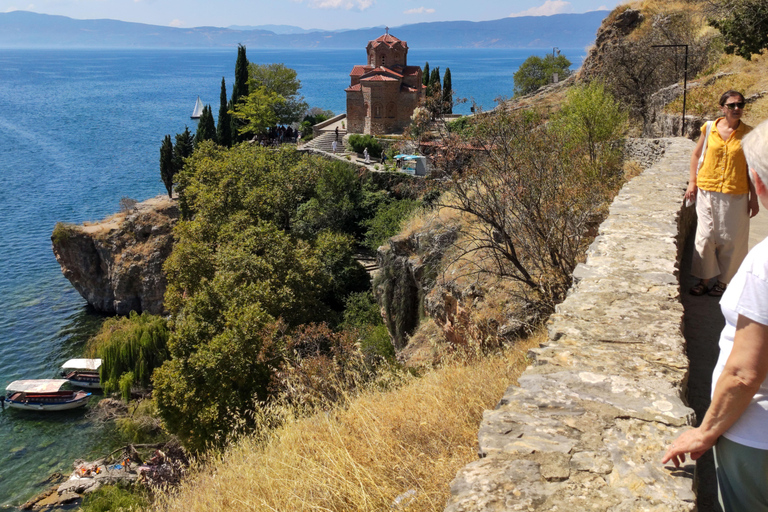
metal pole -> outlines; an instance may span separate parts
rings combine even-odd
[[[685,136],[685,116],[686,110],[687,88],[687,77],[688,55],[688,44],[669,44],[667,45],[652,45],[651,48],[680,47],[685,47],[684,75],[683,107],[682,113],[681,130],[681,136]]]
[[[681,132],[681,136],[685,137],[685,125],[686,103],[687,79],[688,55],[688,46],[686,43],[685,48],[684,75],[684,83],[683,106],[682,117]]]

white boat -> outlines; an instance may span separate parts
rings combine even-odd
[[[66,379],[76,386],[94,389],[101,389],[99,369],[101,365],[101,359],[71,359],[62,364],[62,377]]]
[[[6,387],[7,395],[4,399],[5,404],[13,408],[35,411],[57,411],[77,408],[85,405],[91,393],[81,390],[73,391],[61,388],[70,382],[65,379],[34,379],[14,381]]]
[[[203,112],[203,108],[204,108],[203,104],[199,96],[198,95],[193,112],[191,116],[192,119],[196,119],[200,118]]]

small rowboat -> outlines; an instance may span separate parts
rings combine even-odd
[[[101,365],[101,359],[70,359],[63,364],[61,375],[75,386],[96,389],[101,389],[99,369]]]
[[[85,405],[91,393],[81,390],[75,391],[61,388],[70,381],[64,379],[33,379],[14,381],[6,387],[7,395],[4,401],[9,407],[34,411],[55,411],[73,409]]]

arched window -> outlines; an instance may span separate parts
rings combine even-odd
[[[381,104],[378,103],[373,105],[373,109],[374,111],[373,113],[375,118],[381,118],[382,116],[382,108]]]

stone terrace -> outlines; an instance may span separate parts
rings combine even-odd
[[[460,470],[451,486],[452,494],[445,512],[534,510],[539,511],[690,511],[696,508],[691,464],[679,470],[659,464],[665,447],[682,428],[694,423],[694,413],[685,403],[688,363],[682,328],[683,309],[679,296],[678,271],[686,236],[695,223],[694,208],[681,208],[693,143],[685,138],[638,141],[639,161],[659,153],[661,158],[622,188],[588,252],[586,263],[576,266],[573,287],[548,324],[550,341],[530,354],[532,364],[520,378],[518,386],[510,386],[494,411],[486,411],[479,432],[479,459]]]

